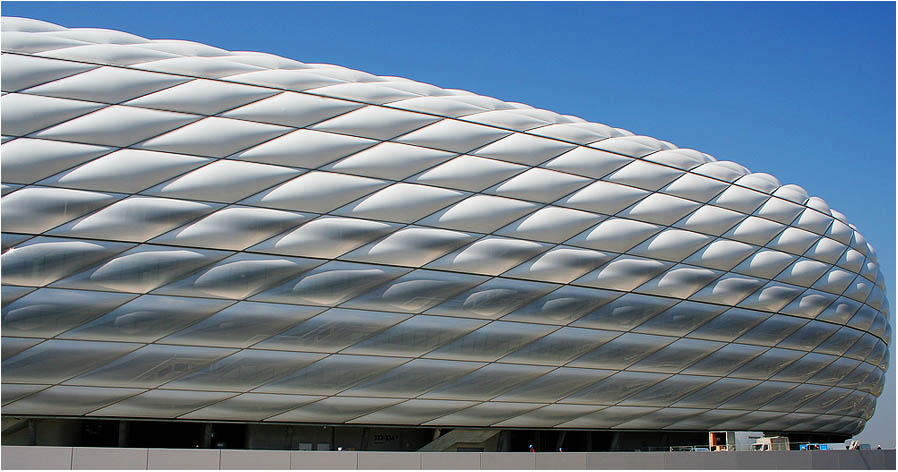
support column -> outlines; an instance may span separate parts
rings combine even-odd
[[[118,428],[118,447],[126,447],[128,444],[129,428],[130,424],[126,421],[119,421]]]

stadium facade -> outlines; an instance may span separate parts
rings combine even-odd
[[[71,29],[35,20],[4,17],[2,25],[2,377],[4,442],[42,421],[50,429],[80,428],[82,436],[116,423],[133,439],[141,424],[189,425],[205,431],[252,430],[257,437],[294,427],[330,431],[331,437],[306,440],[325,448],[354,443],[346,431],[364,431],[359,448],[401,437],[399,450],[433,439],[432,429],[482,428],[550,435],[564,445],[564,434],[699,435],[716,430],[764,431],[837,441],[862,431],[884,386],[891,330],[884,284],[873,248],[844,216],[800,187],[690,149],[601,124],[453,89],[253,52],[233,52],[188,41],[153,40],[106,29]]]

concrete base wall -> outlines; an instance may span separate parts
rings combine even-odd
[[[448,469],[473,470],[581,470],[740,469],[782,469],[805,470],[813,469],[896,470],[896,450],[844,451],[722,452],[678,452],[504,453],[496,452],[474,453],[440,452],[359,452],[187,449],[88,448],[80,447],[2,446],[2,469],[128,469],[151,470],[190,469],[238,470],[259,469],[424,470]]]

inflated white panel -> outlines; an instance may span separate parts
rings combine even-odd
[[[2,19],[2,283],[4,415],[397,426],[559,428],[614,430],[759,430],[852,435],[864,429],[887,377],[890,308],[884,276],[873,248],[844,215],[802,188],[692,149],[567,115],[430,84],[247,51],[234,52],[189,41],[153,40],[111,30],[64,27],[26,18]]]

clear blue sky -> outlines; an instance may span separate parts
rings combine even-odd
[[[71,27],[99,27],[121,30],[154,39],[188,39],[227,49],[264,51],[305,62],[332,63],[381,75],[396,75],[449,88],[458,88],[576,116],[655,137],[741,163],[753,171],[772,173],[784,183],[797,183],[847,216],[876,248],[888,282],[888,296],[895,307],[896,19],[895,3],[288,3],[284,2],[41,3],[3,1],[2,15],[31,17]],[[895,354],[893,348],[889,381],[873,418],[859,440],[895,448]]]

